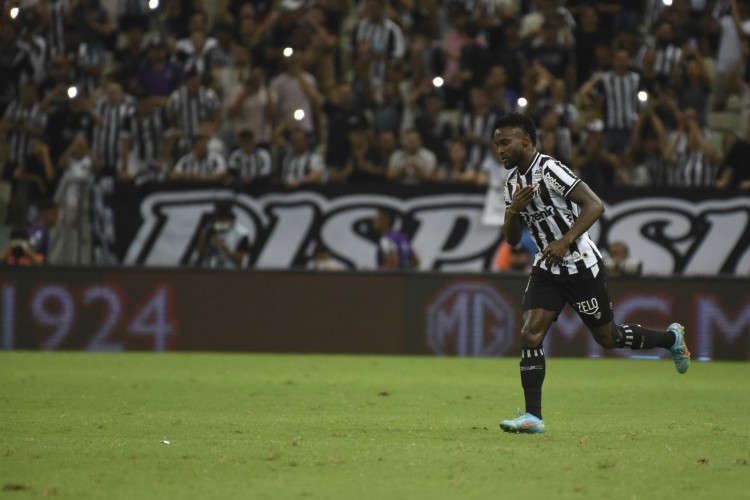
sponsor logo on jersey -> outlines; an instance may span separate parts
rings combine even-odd
[[[543,210],[532,212],[534,213],[521,212],[521,215],[525,223],[527,224],[540,221],[545,219],[554,215],[554,208],[549,206],[542,209]]]
[[[548,172],[544,174],[544,176],[545,180],[557,191],[561,193],[565,192],[566,188],[562,185]]]
[[[597,319],[601,319],[601,312],[599,306],[598,301],[594,296],[592,298],[576,303],[576,307],[579,312],[580,313],[593,316]]]

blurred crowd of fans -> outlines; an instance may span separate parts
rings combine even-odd
[[[744,0],[643,0],[639,2],[564,0],[223,0],[216,2],[181,0],[26,0],[5,2],[0,23],[0,160],[4,171],[0,187],[0,224],[25,222],[29,207],[55,202],[62,216],[76,221],[88,208],[85,193],[91,184],[107,178],[125,182],[209,182],[237,186],[253,183],[274,183],[291,189],[310,183],[462,183],[485,186],[491,170],[499,168],[492,146],[493,123],[498,116],[514,110],[534,116],[539,128],[538,149],[568,164],[592,186],[708,187],[750,189],[749,145],[746,128],[712,126],[710,117],[725,110],[733,98],[742,124],[750,119],[749,10]]]

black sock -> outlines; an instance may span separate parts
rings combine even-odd
[[[621,346],[628,347],[633,350],[650,349],[656,347],[660,347],[668,349],[672,347],[676,339],[674,333],[670,331],[657,331],[644,328],[640,325],[636,324],[627,324],[618,326],[618,331],[620,332],[622,341]]]
[[[536,348],[531,348],[523,347],[521,353],[520,369],[522,386],[523,386],[526,406],[526,412],[542,419],[541,403],[542,387],[546,372],[546,363],[543,349],[541,346]]]

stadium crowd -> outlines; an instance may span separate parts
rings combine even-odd
[[[229,187],[263,182],[293,189],[311,183],[461,183],[484,186],[498,165],[491,142],[494,119],[515,109],[533,116],[539,128],[538,148],[568,164],[590,185],[750,189],[749,144],[745,127],[732,126],[750,120],[749,7],[743,0],[644,0],[640,2],[557,0],[226,0],[215,2],[180,0],[13,0],[5,2],[0,23],[0,161],[4,167],[0,188],[0,224],[14,225],[28,221],[30,208],[57,206],[63,219],[78,222],[91,207],[87,192],[97,182],[212,182]],[[737,115],[736,122],[711,120],[728,113]]]

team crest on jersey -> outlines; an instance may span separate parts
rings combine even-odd
[[[538,169],[534,171],[533,176],[532,174],[533,181],[541,181],[543,177],[543,173],[542,173],[541,169]]]
[[[576,252],[573,252],[572,257],[573,261],[576,262],[582,260],[583,257],[582,256],[578,251],[574,251]]]

